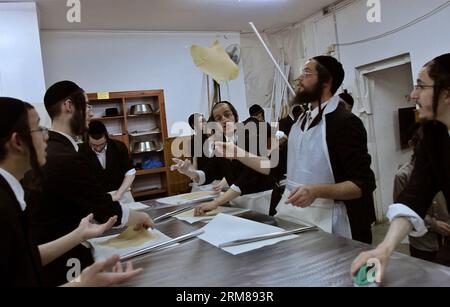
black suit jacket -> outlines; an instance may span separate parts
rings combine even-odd
[[[289,115],[279,121],[279,130],[283,132],[288,136],[289,136],[290,131],[292,127],[295,122],[294,119],[292,119]]]
[[[260,156],[260,143],[264,149],[268,147],[272,134],[271,127],[269,123],[265,122],[259,122],[255,117],[250,117],[244,121],[242,125],[247,125],[247,129],[244,130],[245,143],[245,147],[246,151],[251,152],[251,153]],[[259,133],[264,131],[264,136]],[[262,139],[265,143],[261,144]],[[256,148],[252,147],[256,145]]]
[[[31,226],[33,238],[36,244],[47,243],[65,235],[77,228],[82,218],[93,212],[96,221],[103,223],[113,216],[117,214],[119,225],[122,217],[122,210],[120,204],[112,201],[111,195],[107,194],[91,170],[85,158],[76,151],[70,141],[64,136],[58,133],[50,131],[47,152],[47,163],[43,168],[44,176],[42,191],[27,191],[27,199],[31,212]],[[93,259],[90,250],[80,244],[50,264],[44,267],[44,283],[53,286],[67,282],[66,273],[70,268],[66,266],[69,258],[78,258],[83,268],[93,263]]]
[[[208,162],[203,169],[206,177],[206,183],[210,183],[215,180],[220,180],[225,177],[230,187],[233,184],[239,187],[242,195],[250,194],[269,190],[273,188],[273,180],[268,176],[255,171],[244,165],[240,161],[218,157],[208,158]]]
[[[450,138],[447,127],[442,123],[434,121],[423,124],[423,138],[418,147],[415,153],[416,154],[414,168],[409,183],[405,189],[399,196],[396,202],[407,205],[419,215],[423,218],[426,216],[427,211],[432,204],[432,200],[439,191],[442,191],[447,202],[447,206],[450,211]]]
[[[0,287],[28,287],[41,286],[42,282],[41,278],[42,268],[40,255],[37,246],[33,244],[29,236],[27,216],[27,209],[23,213],[14,193],[4,178],[0,174],[0,232],[3,236],[0,257],[0,273],[1,277],[0,282]]]
[[[347,111],[343,105],[340,103],[336,110],[330,113],[325,116],[326,124],[326,137],[331,165],[336,183],[341,183],[347,181],[351,181],[362,190],[362,197],[358,199],[344,201],[346,206],[352,233],[353,239],[371,244],[371,225],[376,219],[373,198],[373,192],[376,187],[374,174],[370,167],[371,163],[371,158],[368,152],[367,143],[367,133],[361,120],[353,114]],[[286,173],[287,161],[287,150],[280,151],[280,165],[276,168],[270,173],[279,179]],[[317,117],[310,126],[313,127],[319,123],[321,119]]]
[[[242,195],[250,194],[264,191],[272,189],[274,185],[274,181],[270,176],[264,175],[248,167],[236,160],[232,160],[225,158],[215,156],[208,159],[202,170],[204,171],[206,178],[206,183],[210,183],[215,180],[220,180],[225,177],[230,187],[233,184],[239,187]],[[249,138],[254,137],[258,139],[257,145],[259,148],[259,135],[251,135],[248,131],[244,131],[245,142],[243,144],[237,143],[246,147],[245,150],[252,152],[249,148],[250,141]]]
[[[197,169],[200,170],[204,171],[205,168],[210,158],[205,155],[204,152],[204,147],[209,137],[205,134],[201,134],[201,136],[199,135],[192,135],[189,141],[188,147],[189,153],[188,151],[189,156],[196,159]],[[198,146],[202,148],[194,148],[198,145]]]
[[[109,139],[107,140],[106,161],[106,169],[103,169],[98,159],[96,154],[87,143],[82,144],[79,149],[79,153],[85,156],[91,169],[100,181],[102,185],[107,192],[111,191],[115,191],[119,189],[124,179],[125,173],[133,168],[133,164],[130,158],[128,150],[124,143],[116,140]]]

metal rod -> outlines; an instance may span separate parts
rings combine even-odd
[[[192,209],[196,206],[194,205],[189,205],[189,206],[181,208],[175,210],[164,214],[155,218],[154,217],[154,222],[156,222],[164,219],[169,218],[180,213],[191,210]]]
[[[210,84],[209,75],[205,74],[204,75],[206,76],[207,90],[208,107],[208,112],[210,112],[212,103],[211,101],[210,94]]]
[[[295,96],[296,94],[292,86],[289,82],[283,71],[281,69],[274,57],[269,49],[253,23],[254,22],[249,22],[250,25],[260,41],[277,69],[281,75],[283,79],[287,85],[292,95]]]
[[[119,260],[123,261],[154,251],[173,245],[173,244],[188,240],[204,233],[204,229],[200,229],[198,230],[193,232],[173,239],[148,247],[123,255]]]
[[[218,247],[220,248],[233,246],[245,244],[271,239],[285,236],[293,234],[301,233],[309,231],[317,230],[318,229],[315,225],[311,227],[304,227],[288,231],[277,232],[264,235],[256,236],[248,238],[236,240],[229,242],[224,243],[219,245]]]

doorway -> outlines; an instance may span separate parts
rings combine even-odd
[[[365,87],[367,92],[365,96],[366,102],[370,111],[368,117],[368,131],[369,151],[372,157],[372,168],[375,172],[377,188],[375,192],[375,203],[377,219],[380,223],[386,221],[385,213],[390,205],[393,204],[393,190],[395,175],[400,166],[410,161],[412,153],[411,149],[402,149],[401,143],[399,119],[399,109],[415,106],[408,101],[409,95],[413,87],[412,71],[409,56],[404,56],[372,64],[368,67],[359,69],[360,75],[366,85]]]

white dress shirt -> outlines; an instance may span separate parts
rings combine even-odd
[[[105,147],[100,153],[93,150],[97,157],[97,158],[103,169],[106,169],[106,160],[107,144]],[[125,176],[135,175],[136,174],[136,170],[134,167],[126,172]]]
[[[317,106],[314,110],[310,111],[307,112],[307,122],[305,128],[307,131],[314,120],[318,115],[319,114],[319,110],[324,110],[326,107],[329,101],[327,101],[320,104],[320,108],[318,107]]]
[[[79,147],[74,138],[67,134],[59,131],[53,130],[52,131],[60,134],[67,138],[71,143],[74,147],[74,148],[78,153]]]
[[[19,181],[11,174],[7,171],[1,168],[0,169],[0,175],[4,178],[11,188],[14,193],[16,198],[19,203],[22,210],[24,212],[26,208],[26,204],[24,198],[24,191]]]

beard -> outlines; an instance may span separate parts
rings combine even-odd
[[[319,81],[312,89],[305,89],[302,91],[299,90],[296,95],[293,101],[292,100],[292,105],[301,105],[309,103],[316,101],[320,101],[320,100],[322,96],[323,89],[322,91],[323,86],[322,82]]]
[[[42,185],[44,178],[43,165],[40,165],[34,145],[31,139],[24,141],[27,143],[29,150],[29,162],[31,166],[31,170],[28,171],[24,176],[22,183],[27,192],[42,192]]]
[[[78,136],[84,134],[86,130],[86,115],[84,111],[82,110],[77,109],[70,120],[70,127],[73,133]]]

